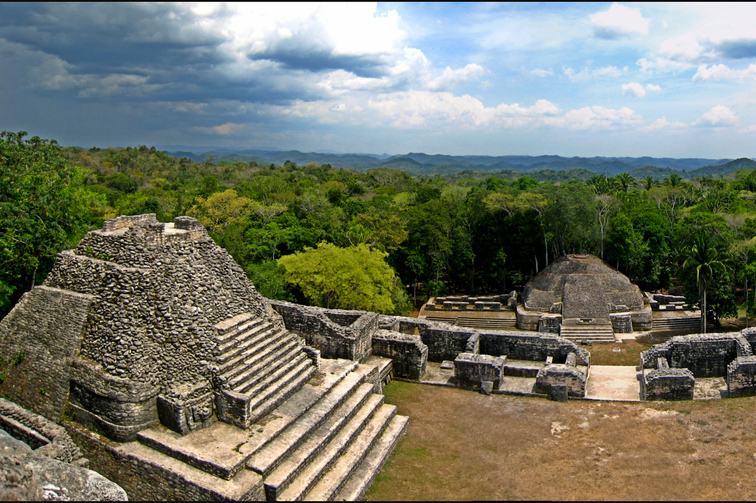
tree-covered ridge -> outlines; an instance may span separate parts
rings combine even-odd
[[[310,162],[302,166],[289,160],[281,164],[250,161],[191,161],[146,146],[111,149],[60,147],[44,140],[22,141],[12,133],[4,133],[0,147],[4,197],[0,241],[2,257],[0,276],[6,302],[3,315],[23,292],[42,281],[55,253],[75,243],[87,230],[100,227],[103,220],[122,214],[156,213],[161,222],[186,214],[197,217],[208,229],[213,238],[230,252],[265,296],[280,299],[352,307],[371,305],[383,312],[406,312],[410,306],[407,295],[419,304],[431,295],[446,293],[498,293],[518,288],[554,259],[569,253],[594,253],[647,290],[683,290],[693,304],[704,294],[692,266],[690,250],[704,248],[724,267],[712,266],[712,278],[706,277],[706,303],[712,320],[735,312],[734,284],[752,286],[756,268],[756,170],[746,167],[729,179],[704,177],[688,180],[673,172],[660,180],[649,174],[642,178],[627,172],[612,176],[580,174],[579,178],[544,181],[510,172],[495,176],[465,170],[448,176],[420,176],[384,166],[361,171]],[[375,282],[350,297],[345,294],[337,301],[330,284],[319,295],[294,277],[285,266],[295,257],[316,262],[316,250],[328,251],[332,258],[320,263],[356,268],[375,262]],[[27,161],[39,157],[39,169],[58,172],[62,183],[45,183]],[[33,231],[42,248],[31,253],[24,252],[17,241]],[[25,219],[16,219],[17,208],[28,207]],[[703,245],[694,238],[703,235],[716,237]],[[320,275],[329,280],[337,276],[321,270]],[[43,229],[55,229],[58,234],[43,234]],[[368,300],[354,300],[367,291]],[[35,149],[49,152],[40,158]]]
[[[593,174],[613,175],[628,172],[637,177],[646,177],[646,170],[659,179],[672,173],[691,179],[697,176],[728,175],[744,167],[737,164],[751,159],[724,159],[628,157],[564,157],[556,155],[527,156],[519,155],[492,156],[472,155],[432,155],[414,152],[399,155],[345,154],[255,149],[249,150],[218,149],[201,152],[178,151],[169,153],[178,157],[186,156],[194,161],[203,162],[211,157],[217,161],[236,162],[247,162],[252,161],[263,164],[283,164],[287,159],[300,165],[313,162],[364,171],[380,167],[394,168],[420,175],[451,175],[463,172],[475,172],[480,176],[498,176],[504,173],[516,173],[518,178],[526,174],[543,181],[556,181],[548,179],[543,180],[535,173],[587,172]]]

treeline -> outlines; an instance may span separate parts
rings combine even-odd
[[[328,254],[346,250],[374,251],[393,271],[393,281],[381,271],[382,286],[370,294],[389,296],[393,302],[380,304],[384,312],[404,313],[430,296],[448,293],[497,293],[519,288],[554,259],[569,253],[592,253],[626,274],[644,290],[681,290],[695,303],[707,293],[707,310],[715,320],[735,314],[735,284],[747,287],[756,274],[756,170],[742,170],[732,179],[700,178],[688,183],[673,173],[660,183],[649,177],[639,181],[625,173],[613,177],[593,176],[586,181],[541,182],[529,177],[508,180],[492,176],[484,179],[471,175],[423,177],[388,168],[359,171],[309,163],[259,164],[255,162],[195,162],[144,146],[113,149],[58,147],[54,142],[3,132],[0,141],[0,219],[0,313],[4,315],[23,292],[42,281],[57,252],[76,243],[86,231],[100,226],[103,220],[122,214],[155,213],[162,222],[184,214],[195,216],[207,227],[212,237],[236,259],[264,296],[326,305],[328,299],[351,298],[333,291],[311,296],[311,286],[298,281],[284,256],[313,254],[321,243],[329,243]],[[343,260],[343,268],[367,268],[373,259],[355,259]],[[359,291],[359,281],[340,280]]]

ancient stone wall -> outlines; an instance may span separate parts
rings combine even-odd
[[[70,366],[75,354],[79,351],[94,297],[43,286],[39,286],[24,294],[12,311],[0,322],[0,354],[3,360],[0,369],[5,375],[0,390],[6,397],[23,404],[26,408],[51,420],[58,421],[63,413],[69,394],[69,382]]]
[[[536,378],[536,384],[533,390],[537,393],[550,394],[552,386],[565,386],[567,391],[567,396],[580,397],[585,397],[587,376],[583,371],[575,366],[571,357],[569,363],[561,363],[563,364],[551,363],[546,365],[538,371]]]
[[[364,360],[371,354],[373,334],[378,327],[379,315],[363,311],[332,310],[296,304],[271,299],[270,303],[273,308],[282,318],[287,330],[292,331],[302,336],[306,340],[307,344],[319,350],[323,358],[343,358],[358,361]]]
[[[732,361],[728,366],[726,381],[727,383],[729,397],[751,396],[756,395],[756,356],[739,356]]]
[[[89,464],[63,427],[10,401],[0,398],[0,428],[9,432],[14,437],[26,443],[37,453],[65,463],[71,463],[85,467]]]
[[[372,354],[378,356],[392,359],[394,375],[405,379],[418,380],[424,374],[428,359],[428,349],[419,336],[384,330],[377,330],[372,339]]]
[[[658,344],[641,353],[641,367],[646,368],[656,368],[658,358],[664,358],[668,361],[671,368],[688,368],[695,377],[722,377],[727,375],[729,363],[739,356],[751,356],[751,347],[746,338],[738,333],[722,333],[720,334],[698,334],[673,337],[663,344]]]
[[[694,395],[695,378],[693,374],[690,370],[683,368],[658,368],[646,373],[644,371],[641,381],[641,400],[692,400]]]
[[[491,381],[493,384],[493,389],[498,389],[501,381],[503,368],[505,363],[505,358],[488,355],[469,353],[459,353],[454,361],[454,370],[455,376],[459,385],[467,388],[480,386],[483,381]]]
[[[480,330],[480,352],[484,354],[497,355],[506,355],[510,358],[526,360],[543,361],[550,355],[555,363],[564,363],[570,353],[575,353],[577,357],[577,364],[590,366],[590,353],[585,349],[578,346],[570,340],[549,333],[527,334],[511,331],[494,331]]]

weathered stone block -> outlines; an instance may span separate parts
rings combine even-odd
[[[428,349],[419,336],[381,330],[377,330],[372,340],[372,351],[374,355],[392,359],[394,375],[407,379],[418,380],[425,372],[428,359]]]
[[[730,397],[749,396],[756,395],[756,356],[739,356],[728,365],[727,381],[728,393]]]
[[[644,400],[684,400],[693,399],[695,382],[695,378],[693,374],[690,370],[682,368],[668,368],[664,369],[656,369],[644,374],[642,381],[641,392],[641,398]]]
[[[493,381],[487,380],[483,380],[480,384],[480,392],[485,395],[491,395],[494,385]]]
[[[568,400],[569,391],[567,385],[561,384],[552,384],[549,389],[549,399],[554,401],[561,402],[567,402]]]
[[[561,364],[550,364],[543,367],[538,373],[536,377],[536,384],[534,389],[536,393],[550,394],[553,386],[564,385],[567,389],[568,396],[585,397],[586,376],[584,372],[576,367],[571,365]]]
[[[501,380],[504,360],[498,357],[493,356],[468,353],[460,353],[454,361],[454,366],[455,376],[459,384],[464,387],[470,387],[479,386],[482,381],[492,381],[494,389],[498,389]]]

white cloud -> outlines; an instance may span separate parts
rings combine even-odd
[[[538,68],[530,71],[529,74],[536,77],[545,77],[552,76],[554,73],[552,69],[550,68],[547,70]]]
[[[695,126],[707,126],[711,127],[722,126],[729,126],[734,125],[737,121],[737,116],[728,107],[719,105],[711,108],[710,111],[705,113],[692,124]]]
[[[631,83],[627,84],[622,84],[622,92],[623,96],[628,95],[628,94],[637,97],[642,97],[646,95],[646,91],[641,84],[637,83]]]
[[[470,130],[487,131],[498,129],[552,127],[576,130],[608,130],[625,128],[640,124],[642,119],[632,110],[626,107],[615,109],[598,106],[590,106],[564,113],[556,104],[541,98],[530,106],[502,103],[494,107],[485,106],[480,100],[469,95],[457,96],[447,92],[415,91],[405,91],[360,98],[348,95],[338,102],[337,109],[333,109],[335,102],[324,101],[314,102],[299,101],[290,107],[268,107],[267,114],[310,118],[322,123],[344,122],[349,124],[402,129],[432,128],[439,131]]]
[[[652,132],[662,130],[681,130],[687,128],[686,124],[678,121],[674,122],[669,122],[665,117],[661,117],[648,126],[640,127],[639,130],[643,132]]]
[[[589,106],[567,112],[564,117],[566,127],[572,130],[585,130],[614,129],[620,127],[626,127],[640,123],[641,119],[633,110],[626,107],[618,109],[612,109],[599,106]]]
[[[695,81],[700,81],[712,79],[715,80],[723,80],[756,78],[756,64],[752,64],[744,70],[733,70],[723,64],[713,65],[710,67],[704,64],[699,66],[697,71],[692,80]]]
[[[652,84],[647,84],[645,87],[639,83],[632,82],[634,83],[622,84],[622,92],[623,96],[629,95],[637,97],[644,97],[647,93],[647,91],[657,92],[661,90],[660,86]]]
[[[756,133],[756,125],[751,125],[751,126],[737,130],[738,133],[748,134],[752,133]]]
[[[449,67],[445,69],[441,76],[434,79],[427,83],[426,87],[431,90],[447,89],[455,85],[477,79],[482,76],[490,72],[480,65],[474,64],[469,64],[462,69],[454,70]]]
[[[690,69],[695,67],[695,65],[691,63],[676,61],[670,59],[657,57],[651,60],[645,58],[641,58],[635,63],[640,67],[640,71],[644,73],[654,73],[655,71],[664,72],[672,72],[677,73],[684,70]]]
[[[643,17],[639,9],[625,6],[617,3],[613,3],[610,8],[606,11],[590,15],[590,20],[594,27],[594,33],[598,38],[609,39],[614,39],[642,35],[646,35],[648,32],[649,21]]]
[[[616,78],[627,72],[628,68],[626,67],[620,69],[614,66],[608,66],[608,67],[589,69],[591,68],[585,68],[579,72],[576,72],[573,68],[569,67],[563,69],[564,75],[574,82],[579,82],[586,81],[590,79],[601,78]]]

